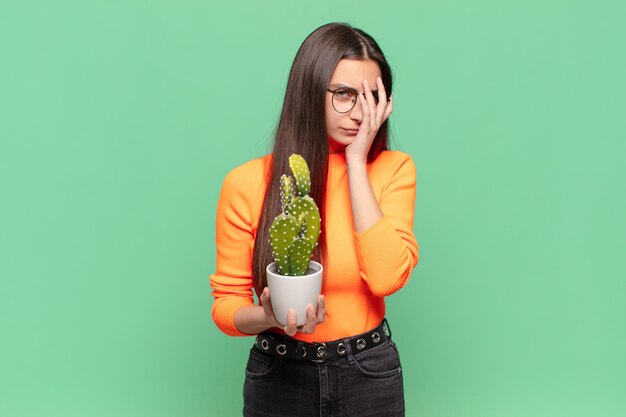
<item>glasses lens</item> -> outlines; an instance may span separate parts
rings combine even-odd
[[[339,89],[334,92],[333,97],[333,105],[336,111],[343,113],[349,112],[354,106],[357,100],[357,96],[358,92],[354,90],[348,89]],[[376,105],[379,102],[378,91],[371,91]]]
[[[344,113],[349,111],[353,108],[356,101],[356,91],[347,89],[339,89],[334,92],[333,97],[333,105],[335,109],[339,112]]]

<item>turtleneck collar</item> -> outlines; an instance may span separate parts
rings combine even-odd
[[[342,152],[330,153],[328,157],[329,163],[329,167],[334,167],[344,165],[344,167],[346,163],[346,159],[345,152],[341,151]]]

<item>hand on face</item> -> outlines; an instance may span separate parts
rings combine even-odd
[[[368,153],[371,146],[381,125],[384,123],[392,111],[392,102],[391,97],[387,100],[386,92],[381,78],[377,76],[378,96],[378,105],[376,102],[366,79],[362,83],[365,94],[358,94],[358,99],[361,105],[363,115],[359,130],[353,142],[345,148],[346,161],[353,161],[366,162]]]

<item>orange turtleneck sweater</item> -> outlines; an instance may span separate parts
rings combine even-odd
[[[384,217],[362,234],[354,230],[345,157],[343,152],[330,154],[326,201],[325,227],[322,232],[327,234],[328,263],[325,267],[327,276],[322,292],[326,300],[326,321],[317,325],[314,334],[296,333],[294,338],[307,342],[325,342],[366,332],[380,323],[385,315],[384,297],[393,293],[405,285],[418,261],[418,245],[412,231],[413,227],[416,181],[416,168],[410,156],[400,151],[383,151],[375,160],[367,165],[371,185]],[[220,330],[229,335],[248,336],[237,329],[233,322],[235,312],[243,306],[254,305],[252,285],[252,252],[266,188],[265,166],[272,154],[242,164],[229,172],[223,182],[216,213],[216,272],[209,276],[214,298],[212,311],[213,319]]]

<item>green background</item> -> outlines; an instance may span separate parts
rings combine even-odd
[[[0,2],[0,416],[240,416],[245,362],[253,339],[226,337],[212,323],[209,276],[215,269],[215,210],[223,177],[234,167],[266,153],[279,114],[290,65],[301,42],[314,28],[331,21],[346,21],[374,36],[387,56],[395,76],[392,147],[412,155],[418,170],[414,233],[420,245],[420,261],[406,287],[388,299],[388,315],[403,361],[407,416],[468,417],[619,417],[626,415],[626,190],[626,53],[626,4],[621,1],[527,1],[307,2],[106,1]]]

